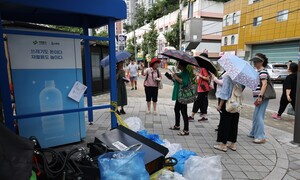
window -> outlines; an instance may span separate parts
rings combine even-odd
[[[248,4],[252,4],[260,1],[261,0],[248,0]]]
[[[282,10],[284,11],[279,11],[277,15],[277,22],[285,21],[288,20],[288,10]]]
[[[229,24],[229,16],[228,14],[225,18],[225,26],[228,26]]]
[[[262,22],[262,17],[260,16],[253,19],[253,26],[260,26]]]
[[[235,44],[235,36],[233,36],[235,35],[231,36],[231,45]]]
[[[226,36],[224,39],[224,45],[227,45],[228,44],[227,40],[228,42],[228,38]]]
[[[233,24],[236,24],[237,20],[237,14],[235,13],[233,13],[233,18],[232,16],[233,20]]]

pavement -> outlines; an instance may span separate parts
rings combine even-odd
[[[209,100],[208,116],[209,120],[205,122],[199,122],[197,121],[189,123],[190,132],[190,136],[177,136],[178,131],[169,130],[169,127],[174,125],[175,119],[173,110],[175,102],[171,101],[172,89],[171,85],[165,84],[163,89],[159,91],[158,108],[158,115],[146,115],[146,105],[143,84],[143,79],[139,77],[138,84],[138,90],[131,90],[130,84],[127,85],[128,103],[125,107],[126,115],[122,115],[123,120],[129,117],[139,117],[143,122],[146,129],[149,133],[159,134],[162,139],[166,139],[173,143],[179,143],[185,148],[195,152],[200,156],[209,156],[220,155],[223,169],[223,179],[242,179],[291,180],[300,179],[300,147],[291,143],[293,136],[291,132],[278,129],[270,126],[266,123],[265,129],[267,138],[267,143],[263,144],[254,144],[252,139],[247,136],[251,128],[252,123],[250,115],[251,113],[251,107],[244,107],[240,118],[237,147],[237,151],[231,151],[229,148],[227,152],[222,152],[214,149],[212,146],[216,144],[217,134],[215,130],[219,122],[219,115],[214,107],[216,100]],[[79,143],[59,147],[58,149],[71,149],[77,146],[83,146],[87,143],[93,141],[96,135],[102,134],[110,129],[110,113],[108,109],[94,111],[94,124],[90,125],[86,124],[87,134],[86,139]],[[93,104],[97,105],[110,103],[109,94],[105,94],[93,97]],[[192,104],[188,104],[188,112],[190,113],[192,108]],[[273,123],[281,123],[273,120]],[[181,124],[183,128],[183,122],[181,119]]]

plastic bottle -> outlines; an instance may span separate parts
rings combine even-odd
[[[46,80],[45,83],[45,88],[41,91],[39,96],[40,106],[41,112],[46,112],[50,111],[63,110],[63,106],[62,95],[61,91],[55,87],[55,83],[54,80]],[[64,115],[62,114],[57,114],[59,115],[43,116],[41,117],[42,125],[43,132],[46,134],[56,134],[64,131]]]

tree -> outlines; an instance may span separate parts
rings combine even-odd
[[[148,46],[149,48],[148,43],[148,34],[146,33],[144,34],[143,35],[143,41],[141,45],[141,50],[142,50],[144,54],[144,58],[147,53],[148,55],[148,48],[149,50]]]
[[[108,32],[105,30],[104,30],[100,31],[100,32],[95,34],[95,36],[104,37],[108,37]],[[110,43],[107,41],[97,41],[99,40],[95,41],[102,45],[107,45]]]
[[[136,12],[135,17],[134,15],[135,21],[135,27],[134,29],[141,27],[144,25],[145,25],[146,15],[146,10],[144,6],[142,5],[137,5]]]
[[[172,46],[179,50],[179,40],[180,42],[179,33],[179,18],[177,18],[177,22],[171,26],[172,28],[172,30],[168,32],[167,31],[164,35],[166,39],[170,46]],[[183,22],[182,24],[182,28],[181,26],[182,32],[182,34],[184,33],[183,28]],[[182,36],[183,39],[183,35]]]
[[[49,25],[50,28],[52,28],[63,31],[68,32],[76,33],[79,34],[83,34],[83,29],[78,27],[61,26],[55,25]]]
[[[132,58],[136,57],[135,54],[135,46],[134,39],[128,39],[126,46],[126,51],[127,51],[133,55],[130,57],[134,57]],[[141,48],[141,45],[137,44],[137,50],[138,52]]]
[[[135,56],[135,49],[133,39],[128,39],[126,47],[126,51],[127,51],[132,54],[132,56],[136,57]]]
[[[149,52],[147,53],[149,53],[151,58],[153,58],[155,56],[155,52],[157,49],[157,43],[158,33],[156,29],[156,25],[153,20],[152,22],[151,20],[150,24],[150,28],[151,30],[147,33],[148,35],[147,40],[149,48]]]
[[[127,33],[132,31],[133,30],[133,26],[125,23],[123,23],[123,28]]]

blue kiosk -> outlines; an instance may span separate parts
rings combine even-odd
[[[61,145],[78,141],[85,137],[85,120],[83,112],[88,111],[88,120],[92,125],[93,121],[93,110],[108,108],[115,109],[116,96],[115,41],[115,22],[118,20],[126,19],[126,3],[122,0],[91,0],[87,1],[81,0],[64,1],[56,0],[45,0],[41,1],[31,0],[0,0],[0,35],[8,37],[0,39],[0,90],[2,98],[5,121],[6,126],[13,131],[15,131],[14,122],[17,118],[19,125],[20,135],[26,137],[34,135],[41,139],[41,146],[46,147]],[[111,104],[99,106],[92,106],[92,80],[90,56],[90,40],[109,41],[110,67],[110,88]],[[2,24],[3,20],[20,22],[77,27],[83,28],[83,35],[76,34],[20,29],[11,29],[3,28]],[[84,63],[85,67],[87,107],[84,107],[82,96],[77,102],[68,97],[68,93],[72,90],[72,86],[83,81],[82,80],[81,58],[79,61],[78,56],[81,41],[83,42],[85,62]],[[13,112],[9,81],[8,60],[5,53],[5,43],[6,39],[11,52],[10,57],[12,70],[11,73],[15,89],[16,115]],[[88,36],[88,29],[104,26],[108,24],[109,38],[92,36]],[[111,128],[117,128],[117,121],[115,113],[111,112]]]

